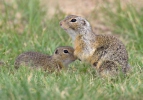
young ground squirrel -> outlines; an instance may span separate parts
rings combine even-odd
[[[128,59],[128,55],[125,47],[123,43],[115,37],[110,35],[103,35],[95,34],[92,29],[88,21],[85,19],[79,16],[74,15],[70,15],[63,19],[64,20],[60,21],[60,25],[69,35],[72,39],[75,51],[74,50],[74,55],[79,59],[82,61],[88,62],[89,63],[94,67],[96,68],[100,75],[104,76],[109,75],[113,75],[118,73],[119,67],[125,73],[129,70]]]
[[[21,65],[29,66],[34,68],[36,67],[37,68],[41,67],[45,70],[52,71],[58,70],[64,67],[65,67],[69,66],[67,65],[76,60],[76,57],[72,54],[74,53],[74,49],[72,47],[68,46],[64,46],[60,47],[56,48],[56,49],[53,55],[51,56],[39,53],[40,52],[26,52],[21,54],[16,58],[15,63],[15,67],[18,68],[19,68],[20,64]]]

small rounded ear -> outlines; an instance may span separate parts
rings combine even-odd
[[[55,54],[58,54],[58,50],[57,51],[56,49]]]
[[[86,25],[86,21],[84,20],[82,20],[82,25]]]

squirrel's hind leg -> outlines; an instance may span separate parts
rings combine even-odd
[[[117,76],[119,74],[120,70],[120,66],[114,61],[106,60],[101,60],[103,61],[100,60],[97,65],[96,68],[99,73],[99,75],[101,75],[103,77],[113,76]]]

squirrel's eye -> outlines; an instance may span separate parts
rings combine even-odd
[[[68,50],[64,50],[64,53],[69,53]]]
[[[71,22],[76,22],[76,19],[72,19]]]

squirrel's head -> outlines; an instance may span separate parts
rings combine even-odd
[[[70,35],[73,40],[77,37],[76,36],[80,34],[80,35],[84,35],[85,34],[89,31],[91,31],[91,27],[89,23],[86,19],[79,16],[74,15],[70,15],[68,16],[64,19],[61,21],[60,22],[60,26]]]
[[[66,66],[68,66],[68,64],[69,64],[76,60],[77,59],[74,55],[74,48],[69,46],[59,46],[61,47],[57,47],[53,55],[54,58],[60,61]]]

